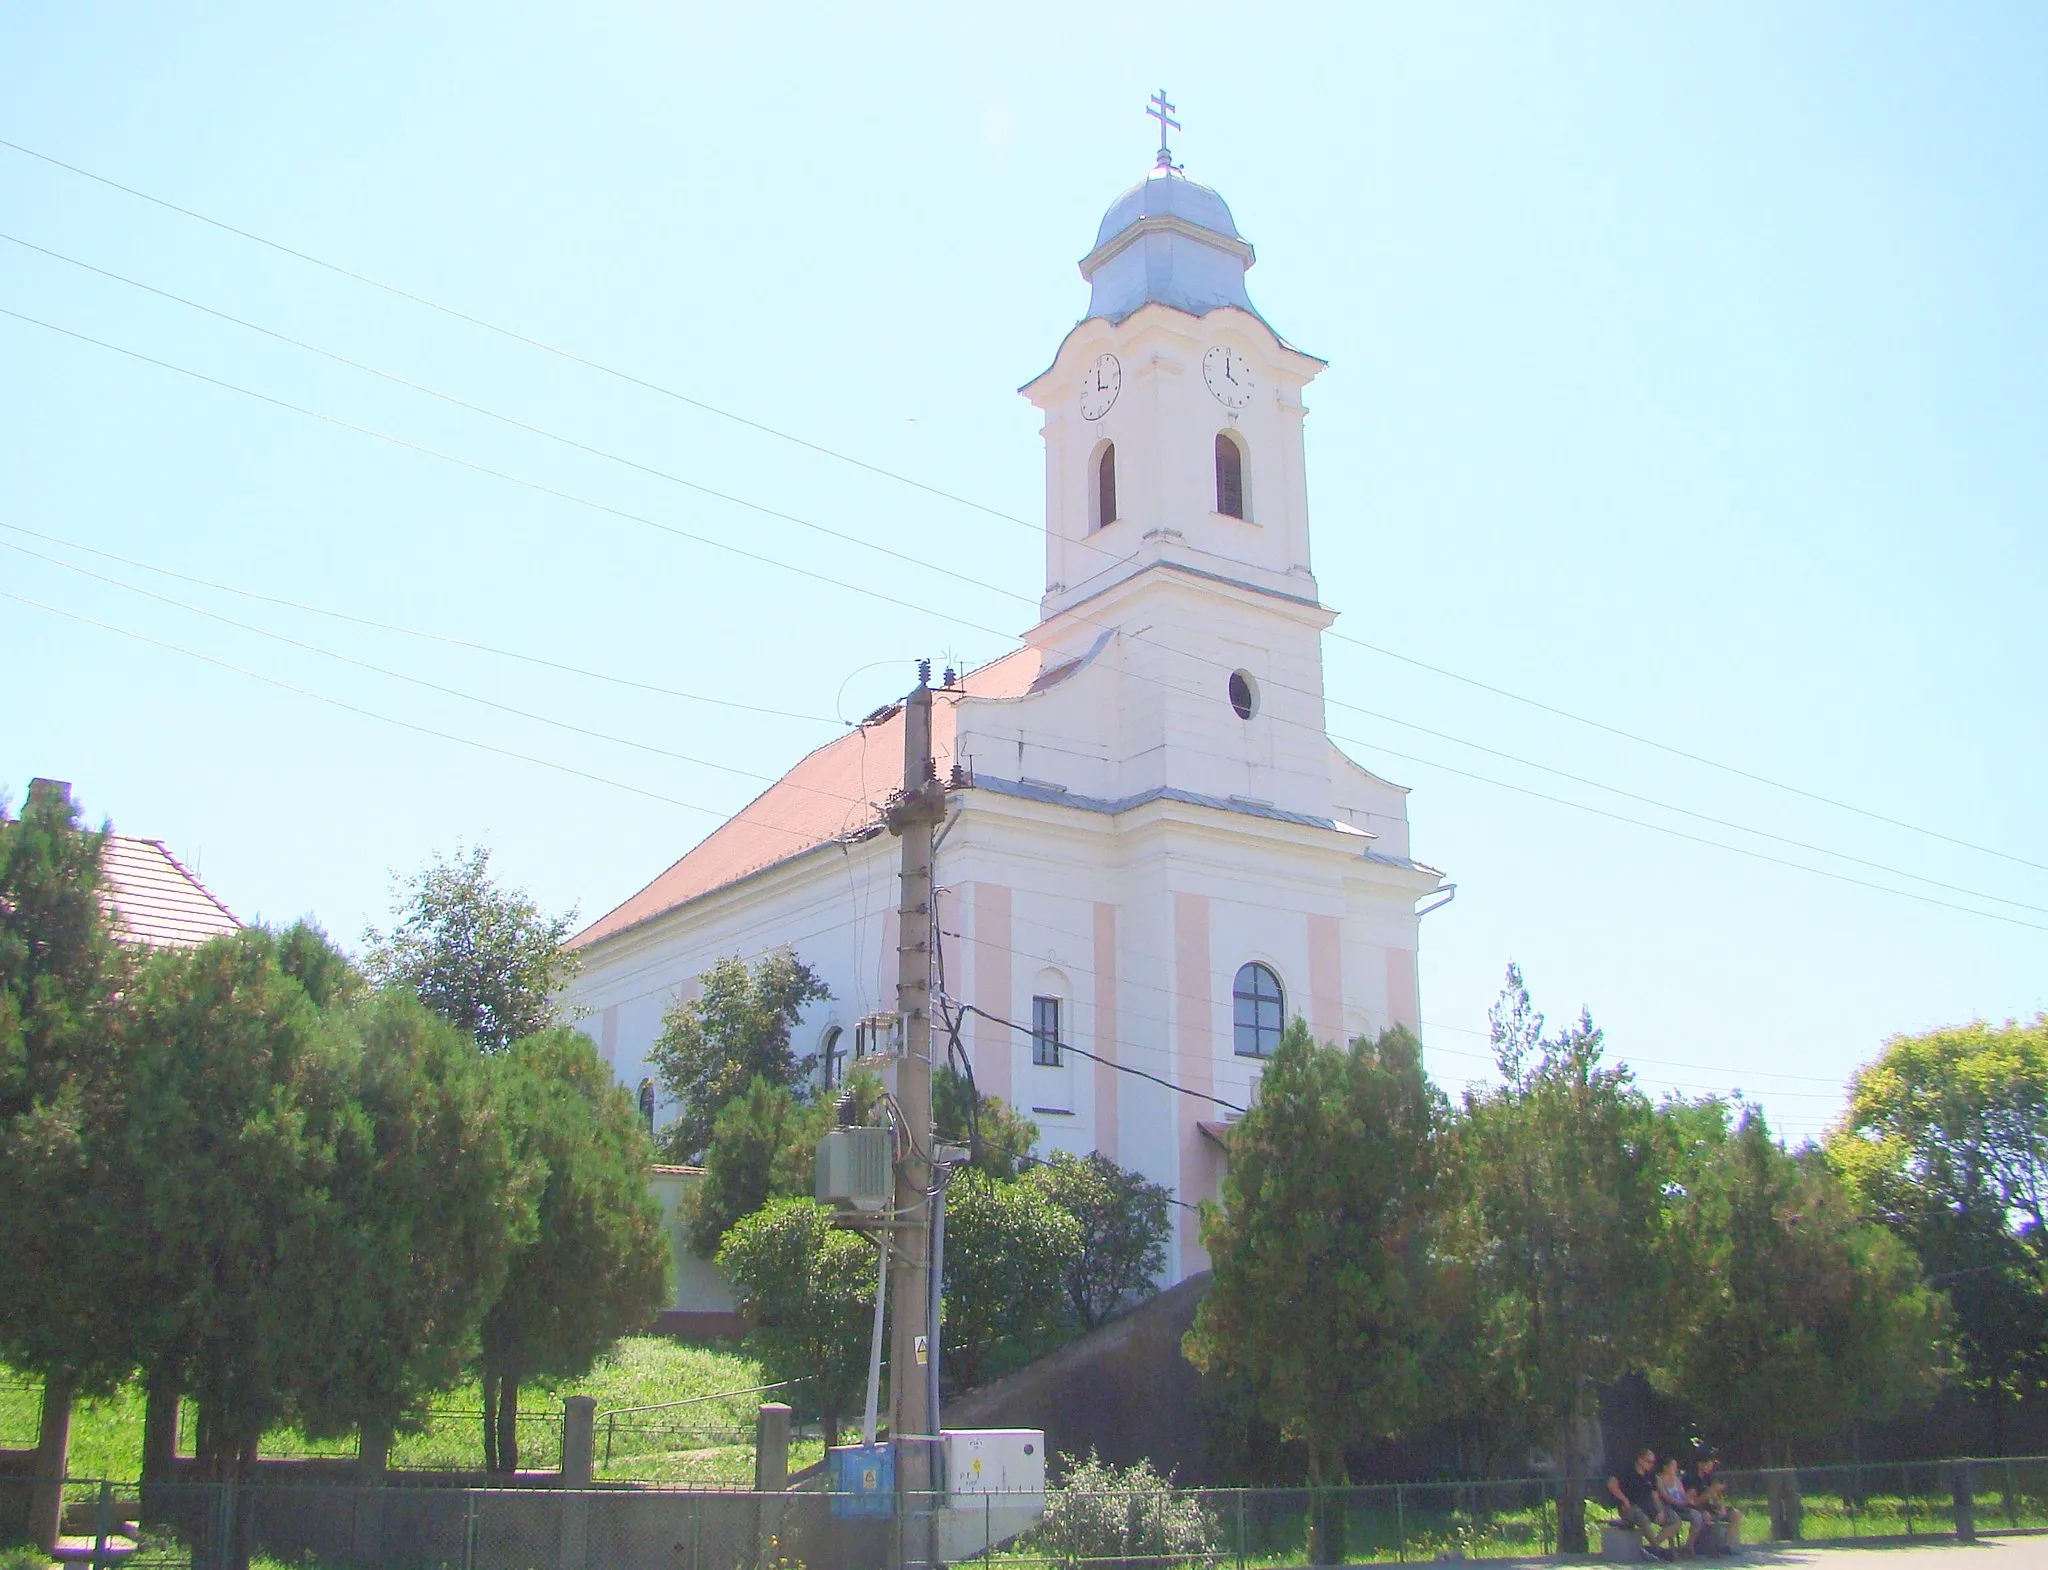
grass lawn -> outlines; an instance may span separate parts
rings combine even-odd
[[[526,1383],[520,1392],[522,1468],[551,1469],[560,1463],[562,1398],[572,1394],[588,1394],[598,1401],[598,1476],[616,1480],[721,1483],[751,1482],[753,1471],[753,1424],[761,1395],[737,1396],[669,1410],[607,1417],[608,1412],[743,1389],[766,1382],[757,1362],[745,1355],[652,1337],[626,1338],[582,1380]],[[139,1476],[144,1404],[139,1383],[108,1396],[79,1401],[73,1415],[70,1470],[74,1477],[132,1482]],[[482,1466],[481,1392],[474,1382],[436,1396],[422,1430],[397,1439],[391,1457],[393,1467],[417,1469],[474,1469]],[[0,1447],[28,1448],[37,1440],[41,1386],[0,1365]],[[289,1428],[266,1433],[260,1454],[276,1457],[355,1455],[355,1439],[313,1440]],[[811,1440],[793,1445],[793,1468],[819,1460],[823,1446]],[[195,1419],[189,1402],[184,1415],[185,1444],[189,1447]]]

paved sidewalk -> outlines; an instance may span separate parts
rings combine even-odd
[[[1814,1566],[1818,1570],[2048,1570],[2048,1536],[1986,1537],[1971,1545],[1952,1543],[1909,1543],[1863,1546],[1793,1546],[1751,1545],[1736,1559],[1700,1563],[1768,1567]]]

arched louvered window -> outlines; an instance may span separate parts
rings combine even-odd
[[[1097,457],[1095,473],[1094,526],[1100,529],[1118,520],[1117,503],[1115,452],[1113,443],[1104,442]]]
[[[1279,1043],[1284,1027],[1285,1000],[1279,979],[1272,969],[1262,963],[1251,962],[1242,966],[1236,976],[1233,992],[1234,1042],[1236,1055],[1261,1058],[1269,1057]]]
[[[1243,474],[1244,453],[1236,438],[1228,432],[1218,432],[1215,441],[1216,511],[1220,514],[1241,519],[1245,517]]]
[[[819,1056],[823,1069],[822,1083],[829,1088],[837,1085],[842,1077],[840,1066],[846,1055],[841,1045],[843,1034],[841,1027],[835,1025],[828,1028],[821,1041]]]

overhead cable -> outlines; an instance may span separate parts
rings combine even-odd
[[[7,541],[0,541],[0,547],[222,624],[376,674],[572,733],[767,784],[782,783],[795,790],[863,806],[871,805],[844,794],[688,754],[540,714],[409,673],[394,670],[189,603]]]
[[[1037,531],[1038,523],[814,441],[374,277],[153,194],[14,141],[0,138],[0,146],[220,231],[502,337],[791,444],[996,519]],[[1328,634],[1335,640],[1668,755],[1912,833],[2037,870],[2048,871],[2048,864],[1868,809],[1616,726],[1334,629]],[[1101,556],[1111,555],[1089,539],[1079,544]]]
[[[587,507],[758,562],[779,568],[838,587],[844,587],[842,581],[804,567],[755,552],[697,533],[516,475],[385,432],[349,421],[207,375],[159,358],[5,308],[0,306],[0,314],[55,333],[187,376],[222,389],[239,393],[286,410],[442,460],[573,504]],[[1332,739],[1348,741],[1399,757],[1533,797],[1573,807],[1613,821],[1632,824],[1692,842],[1889,895],[2027,928],[2048,931],[2048,927],[1987,911],[1898,889],[1790,860],[1680,831],[1643,820],[1514,785],[1359,739],[1332,734]],[[970,621],[953,613],[926,607],[873,589],[861,589],[861,593],[918,612],[936,615],[974,629],[1015,642],[1014,635]],[[1891,874],[1919,881],[1934,882],[1903,870],[1866,862]],[[1818,847],[1807,847],[1804,842],[1791,842],[1819,853],[1854,861],[1862,860]],[[1158,677],[1139,677],[1171,690],[1190,691]],[[1965,891],[1976,897],[1999,903],[2020,903],[1977,891]],[[1203,656],[1162,644],[1167,651],[1190,659],[1205,660]],[[1357,707],[1335,699],[1326,699],[1331,705],[1342,708]],[[1548,767],[1525,759],[1514,760],[1538,768]],[[1589,782],[1602,789],[1614,790],[1617,794],[1632,795],[1627,792]],[[1653,805],[1668,807],[1650,798],[1636,797]],[[1763,833],[1736,825],[1738,832]],[[1382,718],[1372,711],[1361,710],[1372,717]],[[1686,812],[1690,810],[1672,807],[1673,811]]]
[[[2,588],[0,596],[71,620],[198,660],[300,696],[392,726],[514,760],[524,762],[711,817],[730,820],[747,816],[690,802],[620,780],[393,716],[288,682],[217,657]],[[795,838],[811,839],[813,835],[753,819],[757,826]]]
[[[1059,1042],[1059,1048],[1126,1074],[1141,1078],[1182,1095],[1207,1101],[1229,1111],[1244,1113],[1245,1108],[1208,1092],[1190,1089],[1131,1065],[1118,1062],[1065,1042]],[[960,1013],[971,1013],[998,1025],[1026,1035],[1036,1035],[1031,1028],[999,1016],[972,1004],[949,999]]]

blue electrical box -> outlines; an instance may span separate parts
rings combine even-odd
[[[888,1444],[839,1447],[829,1451],[831,1488],[830,1513],[836,1518],[889,1517],[895,1513],[894,1452]]]

